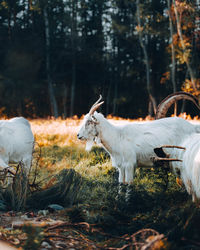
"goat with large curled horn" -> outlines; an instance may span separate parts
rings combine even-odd
[[[109,154],[112,161],[112,165],[119,170],[119,183],[132,183],[134,176],[134,171],[136,166],[143,167],[149,167],[153,166],[152,157],[156,156],[154,149],[163,145],[179,145],[183,138],[193,133],[200,131],[200,126],[196,126],[181,118],[173,117],[166,118],[145,122],[141,124],[135,123],[130,123],[123,125],[115,125],[108,121],[102,114],[97,112],[97,110],[103,103],[101,95],[98,100],[91,108],[88,114],[86,114],[82,124],[77,135],[78,139],[86,141],[86,149],[90,150],[95,142],[103,147]],[[163,117],[166,112],[166,108],[161,108],[161,105],[157,113],[157,118]],[[173,158],[172,149],[169,148],[169,153]],[[174,102],[165,102],[168,106]]]
[[[154,162],[166,162],[169,166],[169,162],[175,173],[179,176],[178,179],[182,181],[187,191],[192,197],[192,201],[200,203],[200,140],[199,125],[196,128],[196,132],[184,135],[181,141],[179,144],[164,145],[160,147],[153,149],[157,156],[152,158]],[[162,118],[166,116],[167,112],[171,105],[180,100],[188,100],[193,102],[196,107],[200,110],[197,98],[195,98],[192,94],[184,92],[177,92],[166,97],[159,105],[157,109],[156,116],[155,118],[158,119]],[[166,148],[170,148],[174,149],[168,155],[166,152]],[[173,156],[175,158],[170,158]],[[159,154],[162,153],[162,155]]]

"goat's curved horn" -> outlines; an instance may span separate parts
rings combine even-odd
[[[200,110],[200,106],[198,105],[198,101],[196,97],[195,98],[192,94],[185,92],[181,91],[172,94],[168,96],[158,105],[155,118],[156,119],[164,118],[166,116],[167,112],[171,105],[175,103],[175,102],[180,100],[183,99],[192,101],[199,110]]]
[[[93,107],[101,101],[102,97],[101,93],[99,99],[91,106]]]
[[[89,112],[89,115],[92,115],[104,102],[105,101],[100,102],[102,98],[102,95],[100,95],[99,99],[93,104]]]

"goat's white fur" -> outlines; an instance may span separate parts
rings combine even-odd
[[[180,145],[186,149],[184,150],[178,149],[174,150],[175,152],[171,154],[177,156],[175,157],[183,161],[181,162],[174,162],[172,163],[172,167],[177,169],[177,167],[180,171],[181,178],[185,186],[188,193],[192,195],[193,202],[200,199],[200,134],[196,133],[195,133],[188,136],[184,139]]]
[[[132,183],[134,176],[134,170],[136,166],[146,166],[150,167],[154,165],[151,160],[151,157],[155,156],[153,149],[160,146],[168,144],[169,145],[179,145],[180,143],[186,136],[199,131],[199,126],[194,125],[181,118],[173,117],[169,118],[165,118],[158,120],[146,122],[141,124],[131,123],[122,126],[120,125],[112,125],[101,113],[95,112],[93,115],[87,114],[84,119],[77,136],[79,139],[87,141],[86,149],[91,149],[94,142],[100,144],[110,154],[113,166],[119,169],[119,182],[128,183]]]
[[[34,138],[29,122],[25,118],[21,117],[17,117],[9,120],[1,120],[0,123],[0,168],[3,169],[9,167],[8,164],[13,162],[14,163],[18,163],[21,161],[23,162],[25,169],[27,175],[29,171],[31,166],[32,157],[32,153],[34,145]]]

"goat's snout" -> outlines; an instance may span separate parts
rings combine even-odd
[[[77,138],[81,140],[83,138],[78,132],[77,137]]]

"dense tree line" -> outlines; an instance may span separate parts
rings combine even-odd
[[[182,89],[192,93],[198,97],[200,93],[200,12],[200,1],[173,0],[151,1],[143,0],[1,0],[0,6],[0,112],[10,116],[21,115],[29,117],[66,116],[80,115],[87,112],[90,105],[102,94],[105,101],[104,113],[128,117],[134,117],[145,116],[149,114],[153,115],[157,103],[168,94]]]

